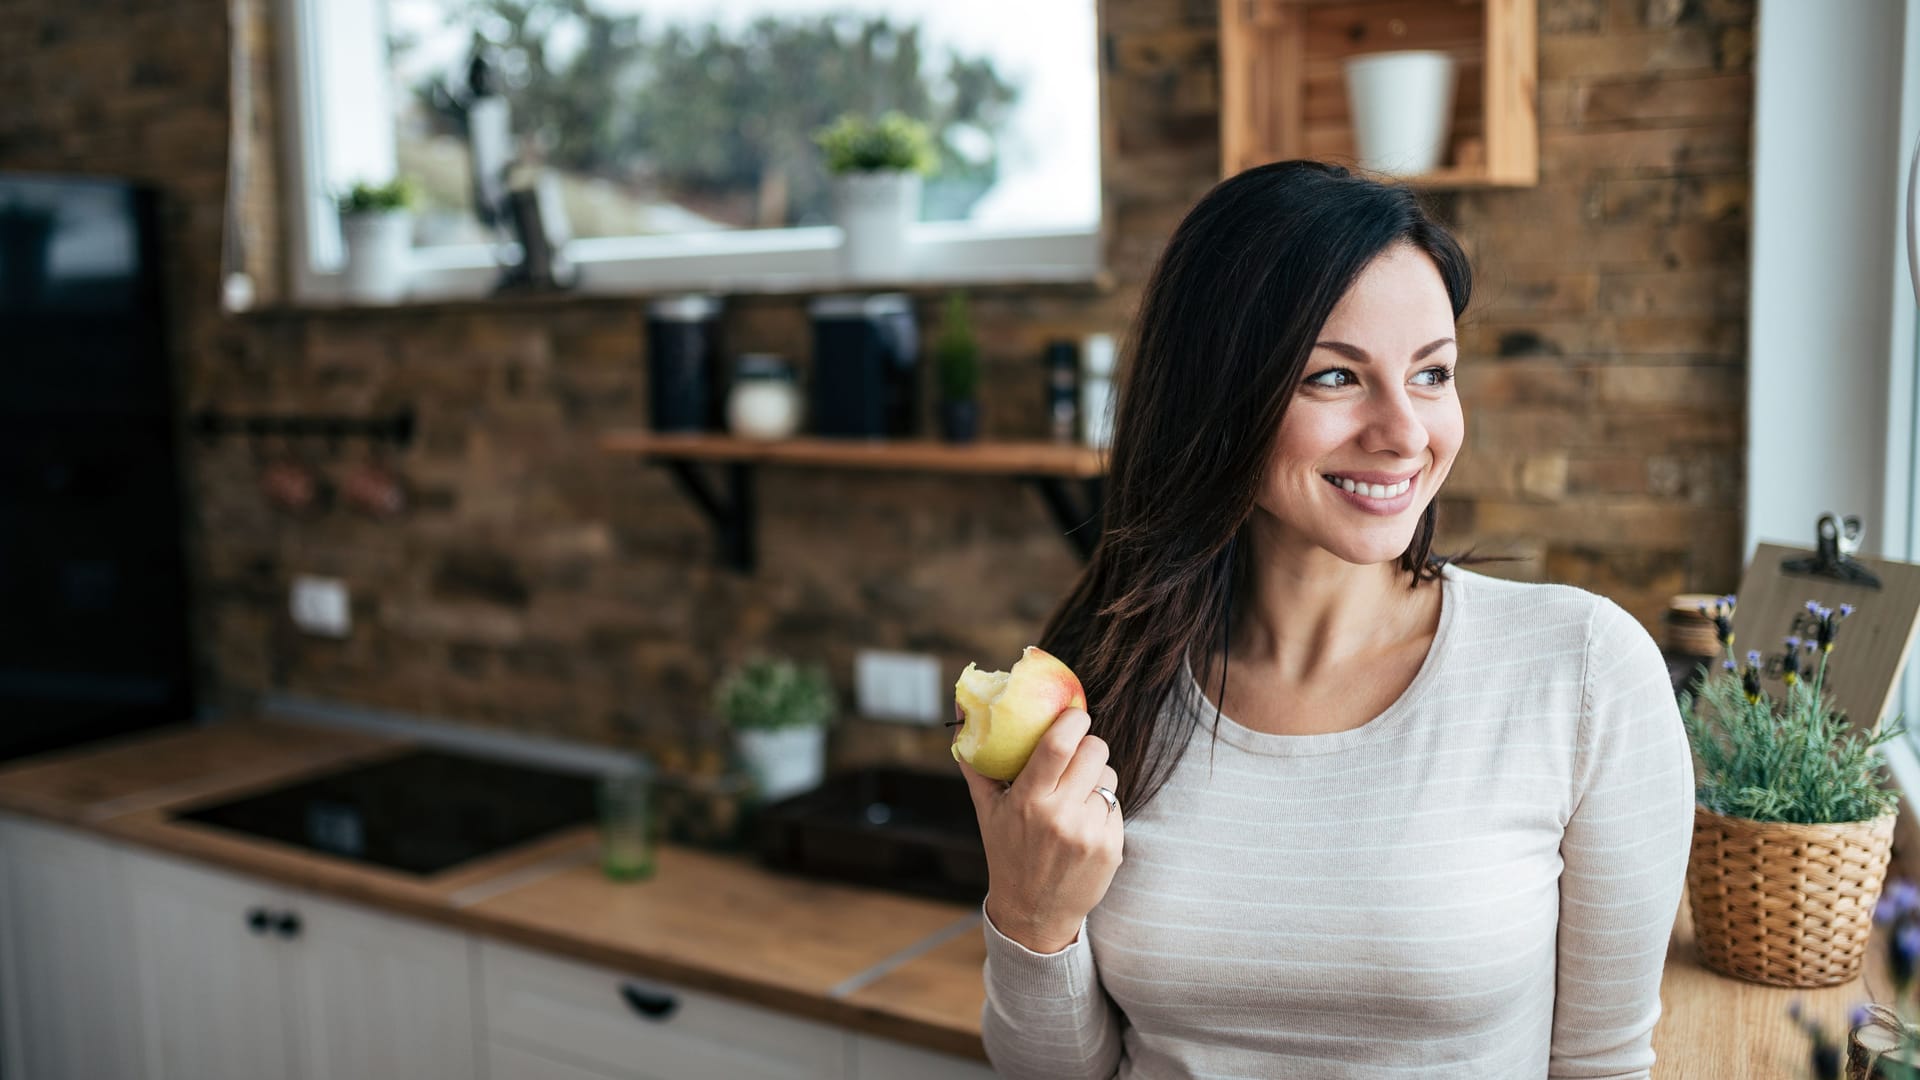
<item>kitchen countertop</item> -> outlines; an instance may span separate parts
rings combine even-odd
[[[653,879],[637,883],[610,882],[598,871],[595,829],[585,826],[427,878],[407,875],[170,820],[170,808],[269,788],[341,765],[399,754],[419,745],[410,740],[276,722],[262,721],[172,729],[31,759],[0,769],[0,807],[140,845],[642,976],[650,976],[860,1031],[984,1061],[979,1025],[984,949],[976,907],[773,873],[747,857],[663,844]],[[1743,983],[1705,970],[1694,956],[1689,918],[1683,904],[1669,948],[1655,1043],[1661,1078],[1806,1077],[1806,1040],[1786,1018],[1786,1007],[1797,997],[1836,1034],[1871,984],[1884,1000],[1889,986],[1874,941],[1866,981],[1817,991],[1795,991]]]

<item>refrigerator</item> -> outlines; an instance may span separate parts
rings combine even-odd
[[[165,314],[157,193],[121,179],[0,172],[0,761],[161,725],[189,722],[194,706],[176,397]]]

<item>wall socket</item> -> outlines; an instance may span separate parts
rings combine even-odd
[[[351,629],[349,596],[344,582],[338,579],[297,574],[293,579],[290,598],[290,614],[296,626],[307,634],[336,638],[347,638]]]
[[[862,717],[933,726],[952,718],[948,695],[943,695],[939,660],[932,655],[860,649],[856,654],[855,675],[857,709]]]

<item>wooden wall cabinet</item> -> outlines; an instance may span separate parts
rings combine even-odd
[[[1429,188],[1520,187],[1538,183],[1537,47],[1536,0],[1221,0],[1220,40],[1223,176],[1278,159],[1309,158],[1352,165],[1356,157],[1341,61],[1352,55],[1407,49],[1440,49],[1454,56],[1459,70],[1446,164],[1434,173],[1404,178],[1411,185]]]

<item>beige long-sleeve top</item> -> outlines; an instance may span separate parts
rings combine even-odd
[[[1150,805],[1125,822],[1124,857],[1109,891],[1064,951],[1040,955],[1010,940],[987,920],[983,1041],[1000,1076],[1038,1080],[1119,1077],[1505,1078],[1649,1076],[1665,951],[1682,892],[1694,803],[1693,762],[1663,659],[1645,629],[1611,601],[1573,587],[1506,582],[1452,566],[1443,571],[1440,623],[1425,663],[1397,702],[1360,728],[1320,735],[1274,735],[1218,719],[1189,673],[1175,708],[1202,707],[1200,724],[1170,780]]]

